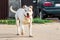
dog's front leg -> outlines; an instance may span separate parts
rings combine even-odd
[[[29,37],[32,37],[32,19],[29,25]]]
[[[23,35],[24,31],[24,26],[22,22],[22,20],[20,23],[21,35]]]

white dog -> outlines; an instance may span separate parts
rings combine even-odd
[[[28,8],[25,4],[23,7],[24,8],[20,8],[16,11],[13,10],[11,5],[10,9],[13,13],[17,13],[15,15],[17,28],[17,35],[19,35],[20,31],[21,28],[21,35],[23,35],[24,28],[24,24],[28,24],[29,26],[29,37],[32,37],[32,15],[33,13],[32,8],[34,7],[30,6]]]

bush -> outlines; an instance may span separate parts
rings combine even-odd
[[[50,20],[43,20],[39,18],[34,18],[33,21],[33,23],[43,23],[44,24],[45,23],[49,23],[54,21]]]
[[[40,18],[34,18],[33,21],[33,23],[46,23],[44,21],[39,19]]]
[[[2,22],[2,20],[0,20],[0,25]]]
[[[0,24],[6,24],[7,23],[6,20],[0,20]]]
[[[52,20],[42,20],[39,18],[34,18],[33,21],[33,23],[37,23],[39,24],[43,23],[41,24],[53,22]],[[14,19],[9,19],[5,20],[0,20],[0,24],[16,24],[16,20]]]
[[[7,24],[16,24],[16,21],[14,20],[8,20]]]

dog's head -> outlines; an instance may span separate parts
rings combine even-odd
[[[33,7],[31,6],[28,7],[25,5],[24,9],[26,13],[25,12],[25,17],[30,18],[32,16],[33,12],[32,9],[33,11]]]
[[[28,6],[24,5],[23,7],[25,11],[24,16],[25,17],[23,21],[24,24],[29,24],[31,20],[30,20],[32,16],[33,12],[33,7],[32,6]]]

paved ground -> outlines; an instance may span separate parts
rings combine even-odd
[[[44,24],[33,24],[33,37],[28,37],[28,27],[25,27],[26,31],[25,29],[25,33],[22,37],[22,35],[17,36],[16,33],[17,33],[16,30],[16,28],[17,30],[16,25],[4,25],[0,24],[0,40],[60,40],[60,23],[54,22],[55,23],[50,23],[46,24],[48,23]]]

